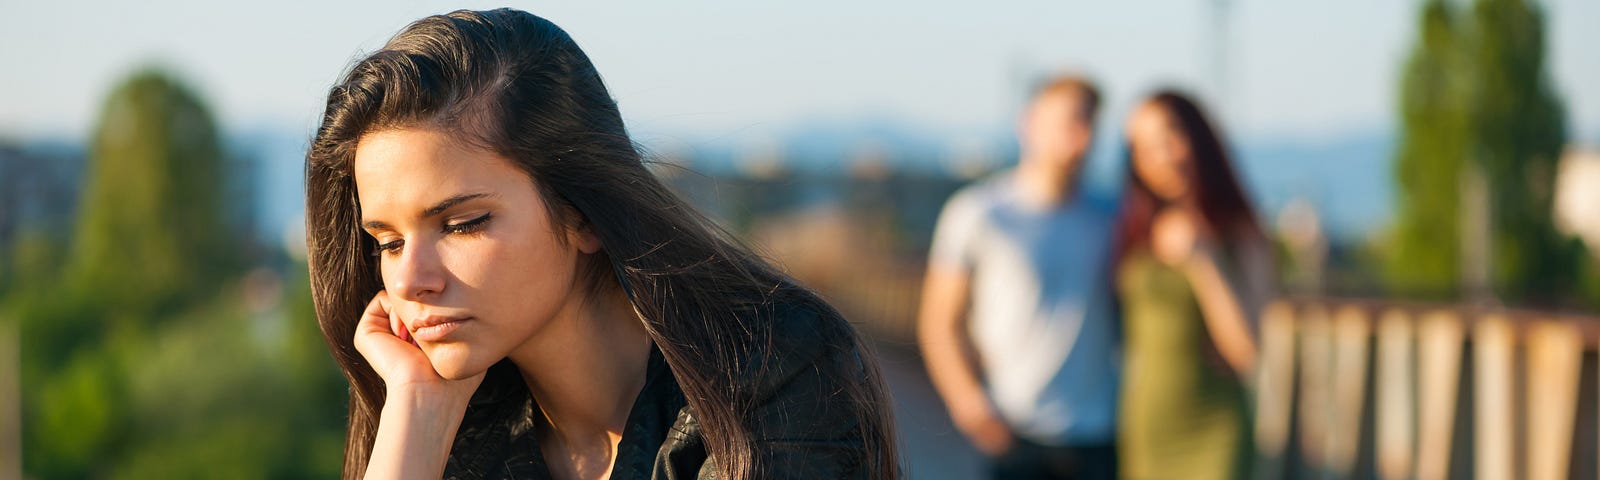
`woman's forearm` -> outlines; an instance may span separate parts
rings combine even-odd
[[[1249,378],[1256,361],[1256,346],[1250,327],[1252,323],[1236,288],[1222,272],[1214,256],[1208,252],[1199,252],[1187,267],[1188,276],[1196,294],[1199,305],[1211,338],[1217,350],[1235,371],[1241,374],[1242,378]]]
[[[424,388],[405,387],[390,390],[383,407],[373,449],[364,479],[437,479],[442,475],[452,442],[465,412],[465,401],[450,395],[432,394]]]

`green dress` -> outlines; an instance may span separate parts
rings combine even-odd
[[[1210,338],[1194,293],[1184,275],[1145,252],[1131,255],[1119,266],[1117,289],[1122,308],[1125,336],[1125,369],[1119,421],[1119,461],[1122,478],[1145,480],[1186,479],[1238,479],[1249,477],[1251,434],[1245,390],[1235,377],[1209,360]]]

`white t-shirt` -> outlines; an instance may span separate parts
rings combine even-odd
[[[1115,319],[1110,278],[1111,248],[1116,211],[1115,202],[1083,195],[1062,204],[1047,208],[1024,203],[1018,194],[1013,172],[1007,170],[957,192],[946,204],[935,231],[929,262],[938,266],[961,269],[970,275],[969,329],[979,354],[986,387],[1000,414],[1018,435],[1036,442],[1054,445],[1103,444],[1113,442],[1120,368],[1120,329]]]

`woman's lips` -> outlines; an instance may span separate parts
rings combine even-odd
[[[447,340],[449,336],[458,330],[471,320],[471,317],[428,316],[415,321],[412,335],[417,341],[435,343]]]

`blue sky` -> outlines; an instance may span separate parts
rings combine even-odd
[[[1357,0],[1334,2],[1231,1],[1219,89],[1210,0],[1013,2],[896,1],[854,2],[826,0],[776,4],[760,2],[522,2],[509,5],[548,17],[570,31],[596,61],[637,132],[757,143],[796,122],[869,116],[895,118],[956,136],[1005,131],[1028,78],[1050,70],[1079,69],[1098,77],[1109,92],[1110,122],[1117,122],[1134,97],[1156,85],[1175,84],[1205,93],[1233,132],[1250,137],[1324,138],[1390,127],[1397,71],[1411,40],[1417,1]],[[409,20],[455,8],[456,4],[423,1],[247,2],[163,0],[143,2],[5,2],[0,15],[12,20],[0,33],[0,137],[27,138],[41,135],[78,137],[88,130],[103,95],[119,77],[140,64],[159,63],[178,71],[209,99],[226,128],[271,127],[309,131],[326,89],[358,53],[374,49]],[[1551,73],[1567,99],[1573,127],[1581,139],[1600,142],[1600,51],[1600,1],[1548,0]],[[467,1],[472,9],[500,6]]]
[[[1125,112],[1139,96],[1158,86],[1178,86],[1199,93],[1232,138],[1258,206],[1270,213],[1292,198],[1307,198],[1322,211],[1331,230],[1361,237],[1382,227],[1392,210],[1388,161],[1398,72],[1411,46],[1419,0],[1355,0],[1307,2],[1228,0],[1225,35],[1217,37],[1216,0],[975,2],[931,1],[694,2],[523,2],[508,4],[552,19],[575,37],[605,76],[637,141],[660,154],[682,149],[746,152],[775,148],[799,132],[830,131],[863,134],[888,127],[945,143],[931,147],[959,153],[1006,140],[1020,100],[1033,79],[1051,71],[1078,70],[1098,78],[1108,98],[1090,178],[1097,186],[1117,183],[1117,136]],[[233,2],[169,0],[98,2],[0,0],[0,64],[0,139],[77,141],[87,133],[109,88],[134,68],[157,63],[177,72],[209,101],[223,127],[263,162],[259,198],[267,231],[298,225],[302,148],[320,113],[326,91],[349,64],[419,17],[460,8],[494,8],[505,4],[396,0]],[[1548,72],[1565,98],[1574,142],[1600,143],[1600,1],[1546,0]]]

